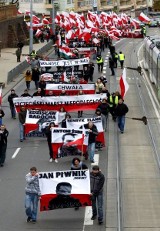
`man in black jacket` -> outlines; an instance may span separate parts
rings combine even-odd
[[[7,138],[9,134],[8,130],[5,128],[5,125],[1,125],[0,128],[0,167],[3,167],[4,165],[5,160],[6,156],[7,142]]]
[[[126,104],[124,104],[123,100],[121,97],[118,101],[118,104],[115,109],[115,114],[117,117],[118,122],[118,126],[120,130],[121,133],[124,133],[125,117],[125,115],[129,110]]]
[[[91,163],[94,163],[95,145],[96,141],[96,137],[98,136],[98,132],[97,127],[92,123],[94,122],[89,122],[89,123],[84,125],[85,130],[86,129],[90,129],[87,131],[89,132],[88,145],[88,153]]]
[[[95,165],[94,167],[93,165],[92,172],[90,174],[91,193],[92,207],[92,216],[91,220],[95,220],[97,216],[97,211],[96,202],[98,206],[98,221],[100,225],[103,223],[103,186],[105,181],[105,177],[104,176],[101,172],[99,168],[99,166]]]
[[[26,111],[25,107],[21,106],[20,108],[20,112],[18,114],[19,121],[20,135],[20,142],[23,142],[24,138],[25,140],[24,131],[24,127],[26,116]]]
[[[10,106],[11,113],[11,117],[14,119],[16,119],[16,113],[13,101],[14,98],[18,97],[17,93],[16,95],[14,88],[13,90],[12,88],[11,93],[8,97],[8,101]]]

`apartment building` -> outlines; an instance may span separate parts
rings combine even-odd
[[[94,10],[94,6],[97,6],[97,10],[100,11],[108,11],[113,10],[119,12],[128,12],[136,10],[142,10],[152,5],[154,5],[153,4],[152,0],[75,0],[74,6],[76,12],[85,12],[89,10]],[[96,5],[95,3],[96,1]]]

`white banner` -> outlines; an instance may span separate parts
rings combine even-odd
[[[46,90],[57,90],[55,91],[59,90],[57,91],[66,90],[74,91],[76,90],[80,91],[81,89],[82,91],[89,90],[95,90],[95,84],[47,84],[46,86]]]
[[[40,66],[43,67],[47,67],[62,66],[75,66],[79,65],[78,66],[80,65],[89,64],[89,60],[90,62],[89,58],[83,58],[79,59],[74,59],[66,60],[50,61],[46,61],[40,60],[39,63],[40,61]]]
[[[65,171],[47,172],[39,172],[39,182],[41,194],[40,207],[40,211],[44,211],[56,209],[73,208],[78,207],[87,206],[91,205],[90,194],[90,175],[89,170],[63,170]]]
[[[13,99],[14,105],[15,105],[18,112],[19,112],[20,108],[20,106],[24,106],[28,109],[29,108],[33,109],[48,110],[57,110],[57,111],[61,108],[59,107],[64,107],[66,111],[77,111],[77,109],[84,110],[95,110],[98,106],[102,99],[106,97],[106,94],[88,94],[87,96],[85,95],[67,96],[61,96],[55,97],[57,96],[45,97],[36,96],[34,97],[21,97],[15,98]]]

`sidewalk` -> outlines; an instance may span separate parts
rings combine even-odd
[[[15,54],[16,48],[5,48],[1,50],[0,65],[0,71],[1,75],[0,78],[0,82],[1,82],[5,83],[5,87],[3,90],[3,96],[12,88],[20,81],[21,81],[22,77],[21,78],[17,78],[13,81],[8,84],[7,83],[7,76],[9,71],[16,67],[16,66],[20,64],[17,62],[17,58]],[[25,61],[26,54],[30,53],[29,52],[29,46],[27,45],[28,46],[24,46],[22,50],[21,62]],[[38,50],[42,47],[47,44],[46,40],[44,43],[33,44],[33,49],[37,51]],[[24,73],[20,73],[18,74],[22,74]]]

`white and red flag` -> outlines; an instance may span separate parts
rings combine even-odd
[[[89,170],[66,170],[62,171],[39,172],[39,182],[41,194],[40,207],[40,211],[47,211],[57,209],[73,208],[80,207],[91,206],[90,187],[90,177]]]
[[[148,23],[149,21],[150,23],[150,19],[142,12],[141,12],[138,18],[139,18],[140,21]]]
[[[35,34],[36,37],[38,38],[42,33],[43,32],[39,29],[38,28]]]
[[[51,133],[51,139],[52,147],[54,155],[53,157],[54,159],[59,158],[70,156],[80,156],[84,153],[86,152],[88,144],[88,136],[89,134],[87,130],[81,129],[77,129],[77,127],[71,128],[72,129],[66,128],[62,128],[56,127],[58,128],[52,128]]]
[[[124,98],[124,95],[125,97],[127,90],[128,92],[129,86],[128,82],[127,84],[126,75],[126,68],[124,68],[123,71],[122,75],[121,75],[119,83],[120,87],[121,93],[122,98]]]

